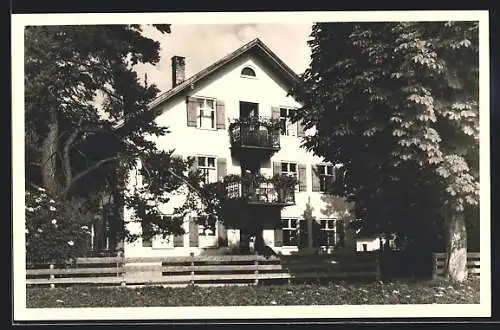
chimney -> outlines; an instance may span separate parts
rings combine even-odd
[[[185,79],[185,57],[179,56],[174,56],[171,58],[172,68],[172,88],[178,85],[184,81]]]

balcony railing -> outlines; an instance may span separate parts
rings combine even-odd
[[[263,181],[261,176],[259,180],[252,180],[247,177],[241,180],[228,182],[226,183],[227,199],[236,199],[241,198],[245,200],[250,204],[258,204],[281,205],[283,206],[295,204],[295,185],[280,184],[279,179],[275,178],[264,179]]]
[[[280,150],[280,136],[279,127],[271,120],[260,117],[258,118],[240,118],[231,123],[229,127],[230,141],[232,147],[245,148],[255,148],[276,150]]]

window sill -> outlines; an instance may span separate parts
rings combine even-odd
[[[326,194],[331,194],[331,193],[324,191],[311,191],[314,193],[319,193],[323,195]]]
[[[216,131],[219,129],[215,128],[208,128],[196,127],[196,129],[206,131]]]
[[[240,78],[252,79],[253,80],[258,80],[258,78],[254,76],[240,75]]]

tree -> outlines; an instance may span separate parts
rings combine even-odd
[[[313,246],[316,245],[314,241],[318,239],[318,233],[316,219],[313,215],[313,209],[310,202],[310,197],[302,214],[302,217],[304,220],[305,225],[303,225],[302,231],[299,232],[299,249],[305,249],[309,252],[313,252]]]
[[[309,43],[312,53],[310,66],[301,77],[301,82],[291,93],[304,105],[296,117],[308,128],[316,128],[316,134],[304,137],[303,146],[330,161],[343,163],[346,170],[345,186],[338,192],[356,202],[357,217],[363,218],[366,225],[380,231],[395,231],[424,243],[441,226],[445,231],[447,258],[447,274],[454,280],[464,280],[466,276],[466,228],[465,214],[478,206],[479,179],[478,166],[478,22],[393,22],[387,23],[343,23],[335,24],[319,23],[314,25]]]
[[[150,138],[163,136],[168,133],[168,128],[159,126],[154,119],[157,114],[148,107],[159,91],[155,85],[139,78],[134,70],[138,63],[155,65],[159,60],[160,42],[144,37],[140,25],[95,25],[90,26],[30,26],[25,29],[25,66],[26,176],[27,188],[44,187],[55,202],[63,204],[76,203],[78,212],[72,215],[76,218],[90,211],[96,212],[102,208],[102,198],[112,197],[109,204],[115,213],[114,232],[118,233],[117,240],[122,238],[135,239],[123,226],[120,215],[125,206],[133,210],[133,221],[142,222],[147,236],[157,233],[183,233],[178,221],[162,222],[157,205],[169,201],[169,195],[189,180],[196,181],[196,176],[185,176],[191,161],[172,156],[173,150],[159,150]],[[133,171],[139,171],[146,179],[147,183],[130,190],[126,189],[127,177]],[[154,25],[163,33],[170,33],[170,25]]]

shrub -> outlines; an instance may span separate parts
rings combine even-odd
[[[26,262],[28,267],[38,264],[49,263],[63,264],[75,258],[84,254],[90,238],[89,224],[90,222],[89,216],[85,216],[79,208],[76,202],[58,202],[50,197],[42,187],[37,190],[31,191],[26,190],[25,199],[26,202],[25,211]]]

